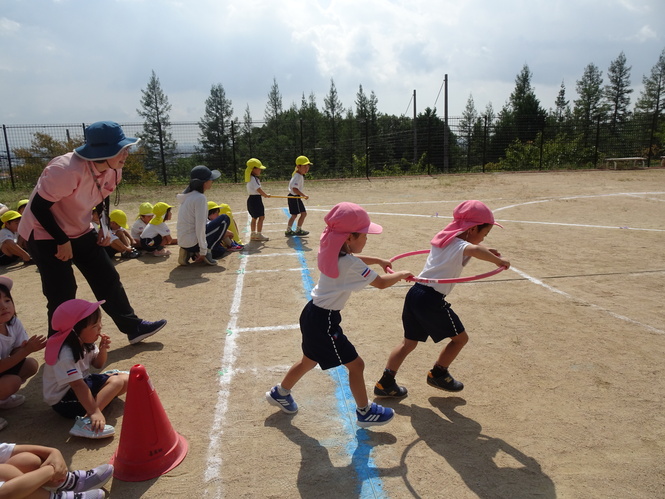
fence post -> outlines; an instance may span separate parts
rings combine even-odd
[[[369,121],[368,119],[365,119],[365,157],[366,177],[369,181],[369,133],[368,129]]]
[[[232,153],[232,163],[233,171],[234,183],[238,183],[237,174],[237,167],[235,137],[235,132],[234,121],[231,121],[231,131]]]
[[[482,160],[482,172],[485,173],[486,157],[487,140],[488,132],[488,117],[486,114],[484,117],[483,137]]]
[[[596,119],[597,119],[596,128],[596,134],[594,150],[594,168],[598,168],[598,153],[599,147],[600,125],[600,115],[598,115]]]
[[[546,123],[544,122],[543,122],[541,130],[540,142],[539,151],[539,170],[542,170],[543,157],[544,139]]]
[[[9,146],[7,134],[6,129],[6,127],[3,123],[3,132],[5,143],[5,144],[7,155],[8,166],[11,180],[12,190],[15,190],[15,184],[14,177],[11,160],[11,154]]]

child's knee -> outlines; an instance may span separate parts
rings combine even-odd
[[[469,337],[467,333],[463,332],[452,338],[452,342],[453,341],[461,347],[465,346],[468,342],[469,341]]]

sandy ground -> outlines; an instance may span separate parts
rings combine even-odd
[[[189,451],[181,465],[157,479],[131,483],[114,479],[106,487],[115,498],[202,497],[323,497],[586,498],[665,497],[665,417],[663,285],[665,266],[665,169],[654,170],[508,174],[306,183],[309,238],[285,238],[285,199],[267,199],[266,244],[249,243],[245,251],[221,258],[219,266],[177,267],[177,247],[170,258],[145,257],[116,264],[137,314],[147,319],[168,318],[168,327],[145,343],[131,347],[107,317],[104,330],[114,338],[108,367],[122,369],[144,364],[173,429],[188,439]],[[457,285],[449,298],[472,338],[450,370],[466,387],[455,395],[426,386],[425,377],[441,346],[424,343],[404,362],[397,379],[410,389],[407,399],[385,402],[398,413],[391,424],[366,431],[357,428],[344,370],[312,371],[293,390],[301,411],[292,417],[265,403],[264,394],[301,355],[298,316],[308,297],[307,288],[317,281],[316,253],[326,211],[343,199],[363,205],[385,233],[370,237],[364,253],[385,257],[428,247],[428,240],[449,221],[454,206],[466,198],[486,201],[506,229],[495,228],[485,242],[510,258],[514,268],[486,280]],[[121,427],[139,424],[123,418],[124,400],[116,400],[105,413],[118,432],[112,440],[92,441],[68,436],[70,424],[41,401],[41,371],[20,390],[29,399],[23,406],[0,413],[10,424],[2,433],[3,440],[59,447],[73,468],[87,468],[109,460],[120,444]],[[343,326],[366,363],[365,379],[369,391],[380,375],[390,350],[402,337],[400,316],[404,295],[411,284],[403,283],[383,291],[369,287],[355,294],[343,312]],[[30,333],[45,333],[46,308],[36,268],[17,266],[0,269],[15,281],[14,297],[18,313]],[[241,227],[246,228],[244,186],[214,186],[208,199],[231,204]],[[419,272],[424,259],[415,256],[395,263],[395,267]],[[120,206],[132,217],[142,200],[125,195]],[[175,200],[176,189],[155,189],[153,202]],[[469,276],[491,270],[487,264],[476,260],[467,267]],[[286,195],[286,183],[263,183],[269,193]],[[85,282],[79,275],[79,298],[93,298]]]

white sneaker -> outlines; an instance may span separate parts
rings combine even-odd
[[[181,266],[185,266],[189,264],[190,256],[191,256],[189,252],[184,248],[180,247],[179,252],[178,260],[178,264]]]
[[[203,262],[208,265],[215,266],[213,265],[218,265],[218,261],[212,257],[212,251],[208,250],[205,255]]]
[[[113,474],[115,468],[110,464],[104,464],[90,470],[78,470],[69,472],[65,480],[65,483],[58,488],[57,491],[65,491],[82,492],[101,488],[109,481]]]
[[[25,402],[25,397],[20,394],[14,394],[3,400],[0,400],[0,409],[9,409],[17,407],[21,405]]]
[[[54,492],[55,499],[105,499],[105,494],[104,490],[100,489],[91,490],[82,492],[66,491]]]
[[[269,238],[265,236],[261,233],[255,233],[255,234],[251,236],[251,240],[254,241],[269,241]]]
[[[164,249],[156,250],[153,252],[153,256],[158,257],[167,256],[171,254],[170,250],[163,248]]]
[[[110,437],[115,434],[115,430],[113,426],[106,424],[103,430],[96,432],[92,430],[90,417],[77,417],[74,426],[70,429],[69,434],[75,436],[92,439],[98,439]]]

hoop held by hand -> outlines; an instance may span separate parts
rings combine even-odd
[[[501,266],[489,272],[473,276],[453,278],[433,279],[416,277],[416,276],[405,279],[410,282],[437,284],[456,283],[460,283],[478,280],[492,276],[501,272],[508,267]],[[391,263],[399,259],[400,259],[421,254],[426,254],[431,251],[427,249],[425,250],[418,250],[401,254],[393,257],[389,260]],[[393,273],[392,269],[388,268],[388,273]]]

